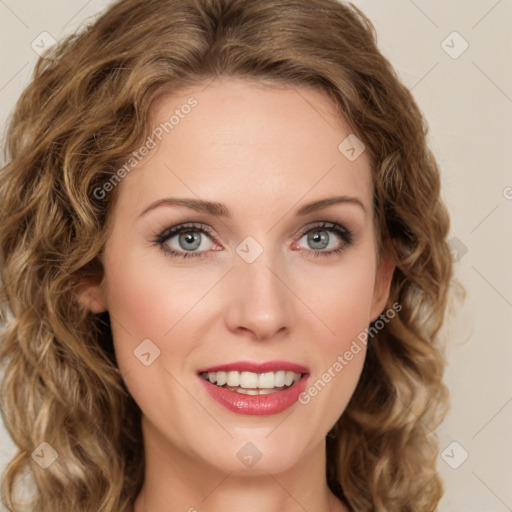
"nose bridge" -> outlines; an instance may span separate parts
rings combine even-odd
[[[229,303],[227,308],[226,321],[230,330],[234,331],[249,330],[257,339],[267,339],[282,330],[290,329],[292,319],[293,307],[291,303],[293,296],[284,283],[285,274],[272,252],[263,250],[259,256],[250,263],[250,258],[244,258],[244,253],[240,252],[241,256],[236,257],[230,279]],[[255,250],[249,245],[240,244],[240,249]]]

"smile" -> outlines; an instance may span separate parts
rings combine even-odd
[[[291,371],[280,370],[275,372],[271,372],[257,373],[246,371],[241,372],[237,371],[230,371],[204,372],[200,374],[204,379],[215,385],[238,393],[250,395],[263,395],[278,392],[287,389],[300,380],[303,374]]]
[[[278,413],[294,405],[305,388],[310,374],[309,369],[305,366],[285,361],[273,361],[261,363],[242,361],[201,369],[198,373],[198,376],[206,392],[212,399],[232,412],[247,415],[269,415]]]

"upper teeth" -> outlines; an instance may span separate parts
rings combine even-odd
[[[274,372],[256,373],[245,371],[242,372],[234,371],[203,372],[201,375],[212,383],[221,386],[226,385],[234,387],[239,386],[246,389],[253,389],[257,388],[264,389],[270,389],[276,387],[290,386],[301,378],[301,374],[285,370]]]

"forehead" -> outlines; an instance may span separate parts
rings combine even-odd
[[[352,162],[343,152],[343,143],[353,132],[344,118],[336,113],[334,106],[324,92],[310,88],[287,86],[230,78],[194,86],[160,98],[153,106],[150,121],[156,146],[123,182],[121,187],[127,189],[121,195],[139,210],[146,204],[168,195],[182,195],[227,203],[238,201],[240,207],[261,207],[264,202],[283,205],[288,202],[297,203],[301,197],[309,200],[335,194],[358,195],[370,211],[372,198],[370,165],[365,152]]]

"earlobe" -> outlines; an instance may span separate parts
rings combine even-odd
[[[373,323],[382,313],[388,300],[390,291],[393,274],[395,269],[395,265],[391,257],[386,252],[382,258],[377,273],[371,310],[370,319]]]

